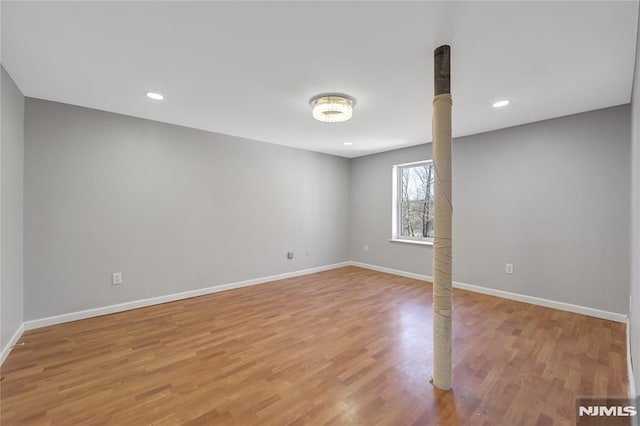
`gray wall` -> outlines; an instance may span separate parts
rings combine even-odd
[[[28,98],[26,103],[25,166],[25,321],[48,316],[325,265],[348,260],[349,196],[350,164],[347,159],[62,104]],[[118,287],[111,285],[111,272],[123,272],[124,283]],[[295,260],[286,260],[287,250],[295,251]]]
[[[0,348],[4,349],[12,336],[23,322],[23,177],[24,155],[24,97],[4,68],[0,66],[1,127],[0,160],[1,176],[1,215],[0,308]]]
[[[636,46],[636,60],[631,107],[631,143],[632,147],[631,162],[632,171],[631,186],[631,200],[632,204],[631,211],[631,286],[630,291],[631,295],[629,308],[630,334],[631,344],[630,346],[635,376],[635,384],[636,392],[640,394],[640,33],[639,31]]]
[[[629,191],[630,119],[628,106],[621,106],[455,139],[453,148],[454,232],[454,281],[626,314],[628,307],[629,257]],[[391,234],[391,178],[393,164],[431,159],[431,144],[358,158],[352,161],[351,212],[351,260],[432,276],[432,247],[389,242]],[[505,274],[505,263],[514,263],[514,275]],[[368,254],[362,249],[366,243],[369,247]]]

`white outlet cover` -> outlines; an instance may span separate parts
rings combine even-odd
[[[113,285],[117,285],[122,284],[122,272],[112,273],[112,283]]]

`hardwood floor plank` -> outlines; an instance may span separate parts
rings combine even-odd
[[[438,392],[429,382],[432,360],[431,287],[429,283],[353,267],[334,270],[25,332],[1,369],[1,425],[297,425],[565,425],[574,423],[576,395],[625,395],[627,390],[625,331],[624,324],[454,289],[453,392]]]

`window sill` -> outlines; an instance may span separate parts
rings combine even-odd
[[[404,239],[393,238],[389,240],[389,242],[410,244],[426,246],[433,246],[433,242],[429,241],[414,240]]]

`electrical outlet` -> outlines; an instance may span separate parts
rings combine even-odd
[[[364,252],[369,252],[369,247],[368,245],[364,245]]]
[[[288,251],[290,252],[287,252],[287,259],[291,259],[290,260],[294,258],[294,253],[292,251]]]
[[[505,273],[508,274],[513,274],[514,272],[514,268],[513,264],[509,263],[508,263],[506,264],[505,265]]]
[[[122,284],[122,273],[120,272],[115,272],[117,273],[112,273],[112,285],[118,285]]]

